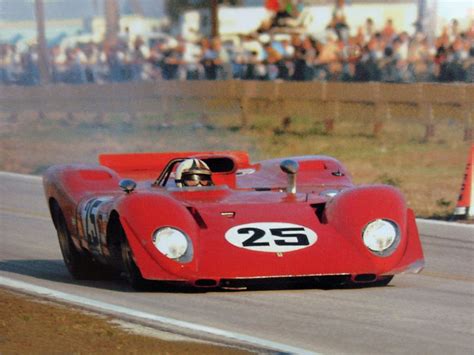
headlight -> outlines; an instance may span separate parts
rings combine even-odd
[[[182,262],[186,262],[192,260],[192,245],[188,237],[184,233],[177,229],[170,227],[165,227],[159,229],[154,232],[152,238],[154,246],[164,255],[171,259],[176,260]]]
[[[375,254],[381,256],[388,256],[392,254],[398,246],[400,239],[400,234],[398,225],[391,221],[383,219],[377,219],[366,226],[363,232],[363,241],[366,247]]]

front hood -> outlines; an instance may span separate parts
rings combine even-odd
[[[143,213],[134,218],[148,227],[135,235],[143,235],[142,240],[163,269],[183,279],[210,279],[349,274],[360,274],[371,273],[380,275],[392,272],[400,263],[405,253],[408,240],[406,207],[396,191],[389,187],[347,189],[332,199],[314,194],[299,193],[293,196],[284,192],[218,189],[210,191],[170,191],[165,195],[150,194],[138,201]],[[192,239],[194,254],[192,262],[181,264],[163,257],[145,239],[154,231],[155,225],[171,225],[183,231]],[[380,217],[398,223],[401,233],[401,241],[396,251],[388,257],[379,257],[370,252],[362,242],[362,232],[368,223]],[[166,200],[169,207],[157,209],[159,199]],[[421,251],[407,261],[420,259]],[[417,238],[416,229],[412,234]]]
[[[272,191],[257,191],[253,189],[232,190],[226,187],[218,186],[210,188],[190,188],[170,189],[169,193],[172,198],[186,205],[191,205],[202,208],[215,205],[229,205],[250,204],[290,202],[303,202],[307,200],[307,193],[289,194],[283,191],[274,190]]]
[[[336,274],[349,272],[353,263],[368,265],[366,270],[373,269],[373,265],[363,261],[360,254],[348,239],[338,233],[332,226],[322,223],[317,214],[316,203],[325,203],[325,199],[316,195],[308,200],[308,194],[300,193],[293,195],[282,192],[247,192],[243,191],[228,193],[219,191],[219,197],[211,201],[208,194],[175,194],[175,198],[182,198],[182,202],[190,206],[189,210],[200,226],[195,246],[196,270],[201,277],[217,278],[271,277],[297,275]]]

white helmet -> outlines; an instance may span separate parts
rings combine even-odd
[[[189,186],[209,186],[213,185],[211,177],[211,171],[207,164],[203,161],[199,159],[187,159],[180,163],[176,170],[175,181],[178,187]]]

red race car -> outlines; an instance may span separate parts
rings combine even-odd
[[[230,151],[226,152],[198,152],[107,154],[99,156],[100,165],[64,165],[49,167],[44,176],[44,188],[66,266],[74,278],[81,279],[124,273],[135,289],[147,288],[153,281],[187,284],[198,287],[217,287],[239,289],[259,285],[298,282],[332,285],[387,285],[395,274],[403,272],[418,272],[423,268],[424,258],[413,211],[407,208],[404,198],[396,189],[385,185],[354,186],[348,172],[340,162],[327,156],[306,156],[262,161],[252,164],[245,152]]]

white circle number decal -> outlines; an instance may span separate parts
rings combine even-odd
[[[298,250],[311,246],[317,241],[317,236],[314,231],[306,227],[299,225],[287,223],[262,222],[235,226],[228,230],[225,235],[227,241],[237,247],[256,251],[267,252],[280,253]]]

